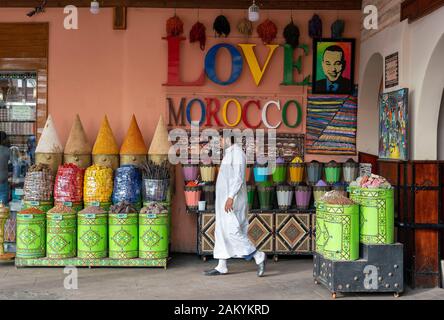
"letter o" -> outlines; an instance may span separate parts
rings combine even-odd
[[[233,45],[222,43],[214,46],[209,50],[205,58],[205,71],[209,79],[217,84],[222,85],[228,85],[234,83],[240,76],[242,72],[243,64],[243,60],[241,54]],[[217,53],[220,48],[226,48],[231,55],[232,63],[231,74],[229,79],[225,81],[219,79],[216,73],[216,57]]]
[[[194,99],[190,100],[186,108],[186,113],[187,121],[191,124],[192,121],[191,116],[191,109],[194,103],[197,102],[199,103],[201,110],[201,118],[199,122],[200,127],[204,122],[206,117],[206,110],[205,105],[203,101],[197,98]]]
[[[282,119],[285,125],[290,128],[295,128],[299,126],[301,124],[302,120],[302,108],[297,100],[290,100],[285,103],[285,104],[282,111]],[[295,104],[298,113],[297,116],[296,123],[292,125],[291,126],[288,122],[287,115],[287,110],[289,106],[291,103]]]
[[[233,99],[229,99],[224,103],[223,107],[222,116],[223,114],[223,119],[226,125],[230,127],[234,127],[238,125],[240,123],[242,115],[242,108],[240,103],[237,99],[231,98]],[[234,123],[229,123],[227,115],[228,107],[231,102],[234,102],[238,112],[236,120]]]

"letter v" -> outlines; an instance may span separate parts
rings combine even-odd
[[[256,56],[254,52],[255,44],[237,44],[242,50],[254,80],[258,87],[261,81],[261,80],[274,52],[280,45],[265,45],[269,48],[269,52],[263,67],[261,70],[259,63]]]

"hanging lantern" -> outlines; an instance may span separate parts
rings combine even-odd
[[[229,34],[231,30],[231,28],[229,22],[225,16],[223,15],[219,15],[215,20],[213,24],[213,28],[216,33],[216,35],[220,37],[223,36],[227,37]]]
[[[196,22],[191,28],[189,38],[190,36],[190,43],[195,43],[193,42],[199,41],[200,45],[200,49],[203,50],[205,49],[206,39],[206,30],[205,26],[201,23],[200,22]]]
[[[253,0],[253,2],[251,6],[249,7],[248,12],[248,20],[252,22],[255,22],[259,20],[260,19],[259,8],[255,3],[255,0]]]
[[[331,37],[335,39],[341,39],[344,32],[345,27],[345,23],[344,20],[336,20],[331,26]]]
[[[237,26],[237,28],[240,34],[247,36],[251,36],[253,32],[253,26],[251,21],[246,18],[244,18],[240,20]]]
[[[98,1],[97,0],[93,0],[90,5],[90,12],[93,14],[98,14],[100,11],[100,5]]]
[[[319,16],[315,14],[309,22],[309,36],[312,38],[322,38],[322,21]]]
[[[166,23],[166,31],[168,36],[178,36],[182,34],[183,32],[183,23],[181,19],[178,16],[174,15],[174,16],[168,19]]]
[[[271,20],[267,19],[266,20],[259,25],[258,24],[257,31],[259,36],[265,44],[269,44],[276,38],[277,34],[277,27]]]
[[[300,32],[298,27],[294,24],[293,19],[291,19],[291,21],[284,29],[283,35],[285,39],[287,44],[291,45],[293,48],[297,48],[299,46],[299,42]]]

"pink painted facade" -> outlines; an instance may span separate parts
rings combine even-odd
[[[165,87],[167,72],[167,43],[161,38],[165,36],[165,21],[175,12],[171,9],[128,9],[128,28],[124,31],[112,30],[112,9],[104,9],[97,15],[90,14],[88,9],[79,9],[79,30],[67,30],[63,29],[64,9],[47,9],[45,13],[32,18],[26,16],[27,9],[3,9],[0,13],[0,21],[5,22],[50,22],[48,104],[62,142],[66,141],[75,114],[79,113],[90,142],[94,141],[103,117],[106,113],[119,144],[122,140],[134,112],[148,147],[160,115],[167,117],[166,97],[219,97],[223,103],[228,97],[249,97],[264,100],[279,99],[283,102],[291,98],[300,101],[305,113],[307,88],[279,86],[283,78],[283,48],[278,48],[271,61],[260,86],[256,87],[246,62],[240,79],[234,84],[226,87],[218,86],[207,79],[204,87]],[[196,217],[187,215],[185,211],[182,176],[177,169],[177,194],[172,216],[173,228],[172,245],[175,252],[194,252],[196,248]],[[256,50],[261,66],[268,52],[254,31],[254,37],[248,40],[237,32],[236,24],[246,13],[242,10],[222,10],[231,23],[232,32],[228,38],[215,38],[212,29],[213,20],[221,10],[200,10],[200,20],[207,28],[207,50],[216,43],[225,42],[233,44],[250,42],[258,44]],[[346,30],[344,37],[357,39],[355,80],[358,76],[361,11],[319,11],[324,23],[324,36],[330,37],[330,26],[337,18],[346,20]],[[198,44],[190,44],[187,39],[182,46],[182,76],[184,80],[195,80],[203,69],[205,53],[200,50]],[[293,16],[301,31],[301,42],[310,45],[310,55],[303,58],[303,77],[311,73],[312,63],[311,40],[308,36],[308,22],[314,12],[308,11],[294,11]],[[290,20],[290,11],[262,11],[262,20],[268,17],[278,25],[279,31],[277,43],[283,43],[282,32],[284,27]],[[197,20],[197,10],[180,9],[176,12],[184,22],[185,34],[187,38],[190,28]],[[221,78],[227,78],[230,71],[228,53],[219,53],[218,69]],[[281,120],[279,113],[270,108],[269,116],[270,122]],[[291,130],[282,126],[281,131],[304,133],[305,121],[301,127]],[[349,157],[316,157],[319,161],[344,160]],[[251,107],[250,116],[252,124],[261,118],[255,113]],[[289,112],[289,121],[294,121],[296,115]],[[307,160],[313,160],[314,156],[307,156]]]

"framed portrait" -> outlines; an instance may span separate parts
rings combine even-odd
[[[353,93],[354,88],[355,46],[355,39],[314,39],[313,62],[313,73],[312,94],[345,94],[349,95]]]

